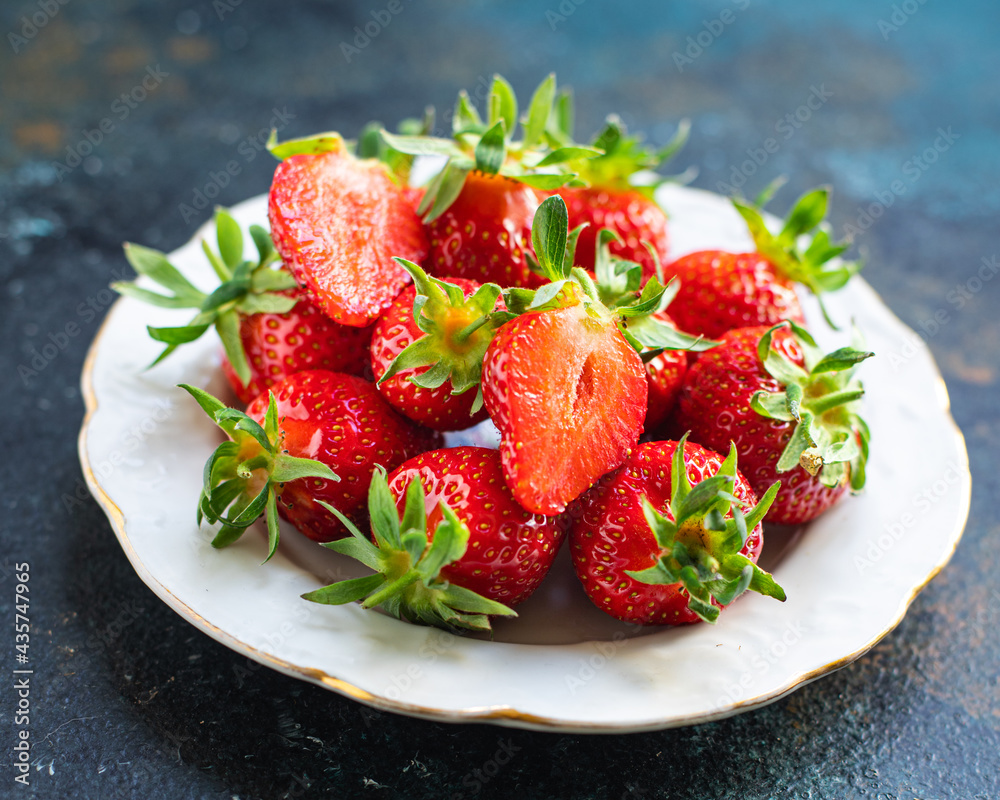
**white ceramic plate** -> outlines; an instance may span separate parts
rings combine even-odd
[[[787,603],[747,595],[723,614],[718,625],[639,630],[608,618],[591,605],[577,584],[565,549],[539,592],[521,607],[519,619],[497,624],[494,641],[465,638],[406,624],[357,606],[323,607],[300,600],[300,595],[336,579],[360,574],[355,564],[308,541],[284,525],[280,550],[270,564],[259,566],[266,552],[263,531],[254,530],[224,552],[210,548],[211,532],[194,524],[202,467],[221,434],[176,383],[189,382],[228,398],[218,367],[219,343],[209,338],[181,349],[157,368],[143,371],[158,351],[144,326],[180,324],[188,313],[152,308],[126,298],[116,302],[92,347],[82,378],[88,413],[80,436],[80,455],[87,480],[138,574],[173,610],[218,641],[260,663],[382,709],[443,721],[487,722],[525,728],[586,732],[629,732],[685,725],[721,718],[768,703],[862,655],[899,623],[913,597],[949,561],[967,518],[971,483],[963,438],[951,418],[945,386],[922,340],[895,317],[866,283],[859,279],[827,301],[835,319],[857,319],[877,357],[863,365],[873,449],[866,493],[847,499],[802,531],[767,530],[763,562],[788,592]],[[723,197],[668,185],[658,198],[671,216],[675,255],[709,247],[747,249],[750,243],[740,219]],[[171,257],[175,264],[206,288],[214,281],[197,244],[209,228]],[[266,197],[254,198],[233,209],[242,226],[266,221]],[[844,343],[840,336],[820,330],[825,343]],[[816,322],[816,307],[806,304],[807,316]]]

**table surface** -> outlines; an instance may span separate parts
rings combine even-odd
[[[751,798],[983,799],[1000,797],[1000,527],[988,508],[997,499],[1000,438],[996,399],[1000,346],[997,216],[1000,211],[1000,49],[1000,7],[994,2],[809,3],[747,0],[676,4],[566,1],[447,4],[441,0],[283,3],[24,0],[0,8],[0,290],[3,381],[0,609],[13,618],[13,564],[30,562],[33,676],[31,786],[14,786],[9,796],[104,798],[450,797]],[[334,128],[352,134],[371,118],[391,124],[431,103],[445,111],[460,87],[474,91],[499,70],[525,95],[551,69],[576,89],[579,129],[595,130],[610,109],[655,142],[665,142],[682,116],[693,120],[693,139],[676,164],[700,168],[694,185],[716,190],[741,183],[748,196],[779,172],[791,178],[773,206],[782,211],[798,193],[820,182],[835,187],[831,216],[837,233],[854,231],[868,262],[864,274],[899,316],[923,335],[939,362],[969,446],[975,491],[967,531],[950,565],[920,594],[899,628],[862,659],[764,709],[699,727],[628,736],[576,736],[430,723],[372,711],[346,699],[248,663],[178,618],[139,581],[83,482],[74,441],[84,409],[77,382],[87,348],[112,300],[107,284],[129,273],[119,245],[129,239],[168,251],[186,241],[209,214],[200,194],[226,205],[266,190],[274,163],[253,141],[273,125],[286,137]],[[14,745],[14,695],[5,683],[0,708],[5,751]],[[5,797],[14,774],[8,765],[0,778]]]

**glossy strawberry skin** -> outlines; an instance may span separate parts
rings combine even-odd
[[[227,357],[223,354],[222,369],[241,403],[248,404],[271,386],[297,372],[312,369],[323,369],[365,377],[370,370],[368,350],[372,329],[341,325],[328,317],[316,306],[307,290],[300,288],[291,290],[287,294],[297,297],[298,301],[292,310],[284,314],[262,313],[240,316],[240,335],[250,369],[251,381],[244,387]]]
[[[764,370],[757,355],[757,344],[768,328],[762,326],[733,330],[721,337],[721,345],[700,355],[688,372],[681,389],[675,413],[676,429],[691,430],[691,439],[713,449],[727,449],[731,440],[736,445],[740,468],[757,492],[762,493],[776,480],[781,480],[782,486],[765,519],[779,524],[798,524],[811,520],[833,505],[843,494],[846,486],[827,487],[801,467],[782,473],[776,471],[777,463],[794,430],[794,423],[763,418],[750,407],[750,401],[755,391],[781,392],[784,386]],[[798,366],[804,366],[804,354],[787,328],[775,331],[772,345]]]
[[[312,291],[320,308],[330,317],[341,324],[363,327],[373,322],[410,280],[408,273],[392,259],[397,256],[421,263],[428,253],[427,235],[412,203],[412,193],[394,183],[383,163],[356,159],[343,151],[291,156],[277,166],[270,191],[269,214],[274,242],[288,269]]]
[[[675,350],[668,350],[645,363],[648,386],[648,398],[644,429],[645,434],[653,432],[665,422],[673,409],[690,361],[689,351]],[[657,318],[671,325],[676,325],[671,317],[665,312],[656,313]]]
[[[699,618],[687,607],[688,597],[679,584],[665,585],[645,584],[627,575],[625,571],[639,571],[653,566],[660,555],[660,548],[643,515],[641,498],[646,497],[660,513],[672,520],[670,509],[672,459],[678,442],[648,442],[639,446],[619,469],[603,478],[571,507],[568,514],[573,520],[570,532],[570,547],[575,569],[588,596],[596,606],[617,619],[647,625],[680,625],[698,622]],[[719,454],[689,442],[685,448],[685,463],[692,485],[716,474],[724,459]],[[762,524],[749,533],[741,553],[755,563],[759,557],[763,543]],[[738,472],[733,494],[748,511],[758,500],[746,479]]]
[[[407,379],[411,376],[426,371],[429,367],[401,371],[376,387],[397,411],[414,421],[437,431],[463,430],[484,420],[489,416],[484,406],[474,414],[470,411],[477,395],[475,388],[458,395],[453,394],[450,380],[433,390],[419,387]],[[417,288],[410,286],[404,289],[375,325],[370,347],[371,365],[376,382],[382,377],[398,354],[423,334],[415,322],[413,310]],[[481,286],[477,282],[460,278],[447,277],[447,281],[461,287],[466,297],[470,297]],[[501,299],[497,307],[505,308]]]
[[[471,530],[466,552],[459,560],[442,568],[439,577],[510,606],[523,602],[538,586],[549,570],[564,537],[564,532],[557,519],[527,512],[514,499],[503,479],[500,456],[497,450],[463,446],[424,453],[402,464],[389,477],[389,486],[402,517],[407,485],[419,475],[425,490],[429,539],[442,516],[438,505],[444,501]]]
[[[728,330],[759,325],[771,326],[787,318],[804,325],[802,310],[792,282],[780,275],[770,261],[757,253],[733,253],[712,250],[692,253],[681,257],[664,268],[665,279],[679,278],[680,289],[671,306],[671,313],[680,328],[690,333],[717,339]]]
[[[293,456],[318,460],[332,469],[340,478],[339,482],[316,479],[293,481],[284,486],[278,500],[279,513],[309,538],[321,542],[342,538],[347,532],[332,514],[317,504],[316,500],[323,500],[354,520],[364,520],[369,481],[377,463],[391,470],[408,459],[442,444],[440,435],[417,426],[399,416],[384,400],[371,383],[355,376],[322,370],[310,370],[294,374],[270,388],[276,398],[279,428],[282,433],[282,448]],[[246,413],[263,425],[269,397],[264,393],[250,404]]]
[[[665,264],[669,253],[668,221],[665,214],[656,202],[637,190],[623,190],[597,186],[593,187],[564,187],[557,192],[566,201],[570,230],[585,222],[589,225],[581,231],[577,244],[575,263],[588,270],[594,270],[596,238],[600,228],[608,228],[618,233],[624,242],[611,242],[610,249],[611,255],[639,263],[642,267],[644,281],[656,274],[656,262],[642,242],[647,241],[654,247],[661,262]]]
[[[648,388],[642,361],[613,324],[589,316],[580,304],[562,308],[523,314],[501,327],[486,353],[483,370],[484,402],[501,434],[501,452],[505,478],[516,499],[529,511],[549,515],[558,514],[602,475],[620,465],[637,442],[645,416]]]
[[[535,191],[526,185],[498,175],[487,175],[476,171],[469,173],[458,197],[442,215],[427,225],[430,243],[429,273],[438,277],[449,276],[466,278],[483,283],[492,282],[504,287],[515,286],[538,287],[546,280],[529,269],[526,255],[531,249],[531,224],[540,201]]]

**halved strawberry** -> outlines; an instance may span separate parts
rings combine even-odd
[[[372,477],[369,506],[373,535],[372,540],[344,518],[354,537],[327,545],[331,549],[358,559],[376,571],[375,575],[336,583],[304,595],[307,600],[328,604],[341,604],[363,599],[364,608],[380,607],[400,619],[453,629],[490,630],[489,616],[517,616],[509,607],[522,602],[535,590],[549,570],[564,536],[557,520],[527,512],[517,504],[503,480],[498,452],[473,446],[431,451],[406,462],[388,477],[378,469]]]
[[[111,284],[118,293],[155,305],[171,308],[198,308],[198,314],[185,326],[166,328],[148,327],[151,337],[168,345],[153,363],[158,363],[181,345],[197,339],[213,325],[222,340],[224,353],[222,368],[240,401],[247,404],[268,388],[292,373],[306,369],[322,368],[362,375],[370,368],[366,353],[372,329],[340,325],[322,313],[314,303],[311,294],[282,269],[268,232],[256,224],[249,229],[257,250],[257,260],[244,259],[244,238],[236,221],[221,207],[215,213],[218,254],[204,241],[202,247],[221,283],[210,295],[195,288],[159,251],[126,243],[125,255],[138,273],[158,283],[169,295],[151,291],[129,281]]]
[[[277,166],[270,191],[269,213],[275,244],[284,261],[295,276],[309,287],[323,311],[339,323],[363,327],[374,321],[410,280],[406,272],[393,259],[394,255],[420,262],[427,254],[428,244],[425,232],[404,187],[395,183],[385,163],[373,160],[360,160],[348,153],[342,143],[324,151],[292,154]]]

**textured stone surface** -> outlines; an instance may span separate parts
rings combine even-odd
[[[282,4],[94,0],[62,6],[49,18],[36,1],[3,3],[0,16],[0,293],[3,381],[0,609],[10,618],[13,562],[31,563],[34,680],[31,792],[43,797],[107,798],[450,797],[876,798],[883,800],[996,798],[1000,791],[1000,648],[999,527],[987,507],[998,498],[1000,291],[996,262],[1000,182],[998,6],[992,2],[802,4],[787,0],[676,4],[575,2],[409,2],[357,53],[342,49],[388,3],[309,2]],[[211,208],[194,209],[197,193],[221,186],[213,202],[232,203],[266,189],[272,167],[251,138],[274,124],[287,136],[334,128],[351,134],[372,117],[391,123],[431,102],[443,112],[463,85],[473,91],[500,70],[524,93],[552,68],[577,90],[579,129],[592,131],[611,108],[655,141],[664,141],[683,115],[694,120],[693,141],[676,164],[701,168],[695,185],[713,189],[747,175],[747,195],[781,171],[792,177],[774,207],[783,211],[795,194],[820,181],[834,184],[834,228],[854,226],[869,260],[866,276],[905,321],[924,332],[948,382],[957,421],[969,438],[974,484],[972,516],[954,560],[917,599],[902,625],[863,659],[763,710],[697,728],[623,737],[579,737],[440,725],[382,714],[247,662],[190,627],[153,596],[132,571],[101,512],[86,494],[74,448],[83,406],[77,385],[85,351],[112,299],[105,287],[127,269],[119,244],[128,239],[168,250],[186,241]],[[12,691],[0,695],[4,749],[12,745]],[[769,136],[780,144],[759,168],[750,158]],[[514,754],[495,774],[491,762],[505,747]],[[23,15],[46,21],[30,37]],[[14,663],[5,645],[4,670]]]

